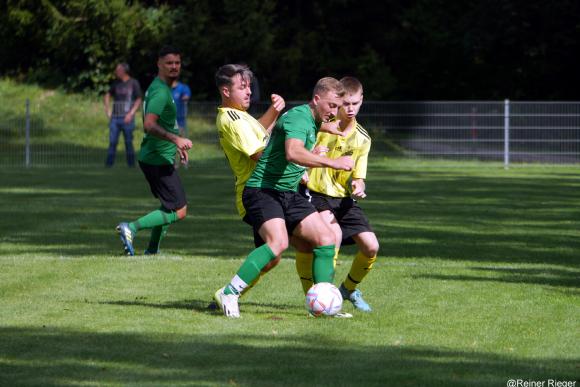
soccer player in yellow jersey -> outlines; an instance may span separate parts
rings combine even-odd
[[[242,193],[245,184],[252,173],[258,160],[267,144],[276,120],[285,106],[284,98],[276,94],[271,95],[271,105],[262,117],[257,120],[246,112],[250,106],[251,84],[254,75],[247,65],[239,64],[226,64],[218,69],[215,76],[216,84],[221,97],[221,105],[218,109],[216,121],[220,144],[227,158],[235,178],[236,206],[240,217],[244,218],[246,212],[242,203]],[[276,260],[271,261],[262,271],[264,274],[279,263],[281,257],[279,255]],[[264,243],[256,232],[254,236],[256,248]],[[245,290],[249,290],[257,281]]]
[[[227,64],[219,68],[215,77],[222,101],[216,120],[220,142],[235,177],[236,205],[239,215],[243,218],[245,214],[245,210],[242,204],[242,193],[244,185],[252,173],[256,164],[268,142],[273,127],[280,113],[285,108],[285,101],[280,95],[271,94],[271,105],[264,115],[257,120],[247,113],[250,103],[251,92],[250,87],[253,75],[248,66],[239,64]]]
[[[309,171],[305,193],[335,234],[336,240],[336,258],[340,245],[356,243],[359,249],[346,278],[339,288],[344,299],[352,302],[356,309],[369,313],[372,309],[363,298],[361,292],[357,287],[373,266],[379,249],[379,243],[365,215],[355,200],[366,197],[365,184],[368,156],[371,144],[371,140],[367,131],[357,122],[356,117],[363,102],[363,86],[355,77],[344,77],[340,81],[346,92],[342,106],[339,110],[337,117],[343,136],[338,136],[322,132],[318,133],[315,151],[330,158],[345,156],[351,156],[355,167],[351,170],[337,170],[329,168],[316,168]],[[312,285],[312,255],[307,246],[302,245],[296,255],[296,266],[305,294]]]

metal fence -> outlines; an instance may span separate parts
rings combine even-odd
[[[359,114],[359,122],[372,134],[373,144],[372,154],[406,158],[453,160],[473,160],[502,162],[507,166],[513,163],[580,164],[580,102],[516,102],[507,100],[495,102],[482,101],[472,102],[365,102]],[[51,113],[36,105],[22,106],[22,115],[0,118],[0,166],[104,165],[109,140],[108,123],[101,106],[87,107],[80,114],[67,116]],[[216,102],[193,102],[188,105],[186,126],[189,136],[197,144],[193,159],[201,160],[210,156],[221,157],[215,129]],[[134,143],[137,150],[142,136],[140,112],[137,117]],[[258,103],[252,106],[250,113],[258,115],[267,109],[268,103]],[[121,136],[118,147],[117,163],[124,163],[123,141]],[[288,109],[303,102],[287,102]]]

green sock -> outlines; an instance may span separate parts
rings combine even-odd
[[[313,251],[314,258],[313,263],[313,277],[314,283],[327,282],[332,283],[334,278],[334,266],[335,244],[331,245],[323,246],[316,247]]]
[[[140,218],[134,222],[129,223],[129,226],[134,233],[140,230],[145,229],[150,229],[159,226],[168,225],[174,223],[178,220],[177,213],[173,211],[162,208],[153,211],[146,215]]]
[[[147,250],[152,253],[158,253],[161,241],[165,236],[170,225],[163,225],[161,226],[156,226],[151,229],[151,235],[149,243]]]
[[[266,243],[251,252],[246,259],[229,285],[225,287],[224,292],[226,294],[231,294],[240,293],[260,275],[261,271],[270,261],[276,257],[276,256]]]

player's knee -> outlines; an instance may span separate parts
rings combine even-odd
[[[373,257],[377,255],[379,250],[379,245],[378,241],[374,241],[365,243],[364,246],[362,246],[361,250],[364,255],[368,257]]]
[[[275,239],[268,241],[267,242],[267,243],[271,250],[274,255],[279,256],[288,248],[288,240],[283,238],[279,238],[281,239]]]
[[[318,245],[321,246],[333,245],[336,244],[336,241],[334,233],[330,232],[326,233],[321,233],[319,236],[318,241]]]

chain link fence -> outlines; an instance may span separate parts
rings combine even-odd
[[[495,102],[484,101],[472,102],[390,102],[368,101],[363,104],[358,120],[373,136],[373,155],[420,159],[502,161],[506,166],[512,163],[580,164],[580,102],[515,102],[506,100]],[[22,115],[0,118],[0,165],[5,166],[50,166],[73,165],[81,166],[104,165],[109,143],[109,124],[101,106],[87,107],[79,114],[61,115],[29,104],[22,107]],[[186,129],[195,146],[191,153],[192,161],[223,157],[218,143],[215,126],[217,102],[193,102],[188,104]],[[143,135],[141,111],[137,114],[133,141],[137,152]],[[268,103],[255,103],[249,111],[257,117],[268,108]],[[117,165],[125,162],[122,133],[117,148]],[[298,101],[287,102],[287,109],[302,103]]]

